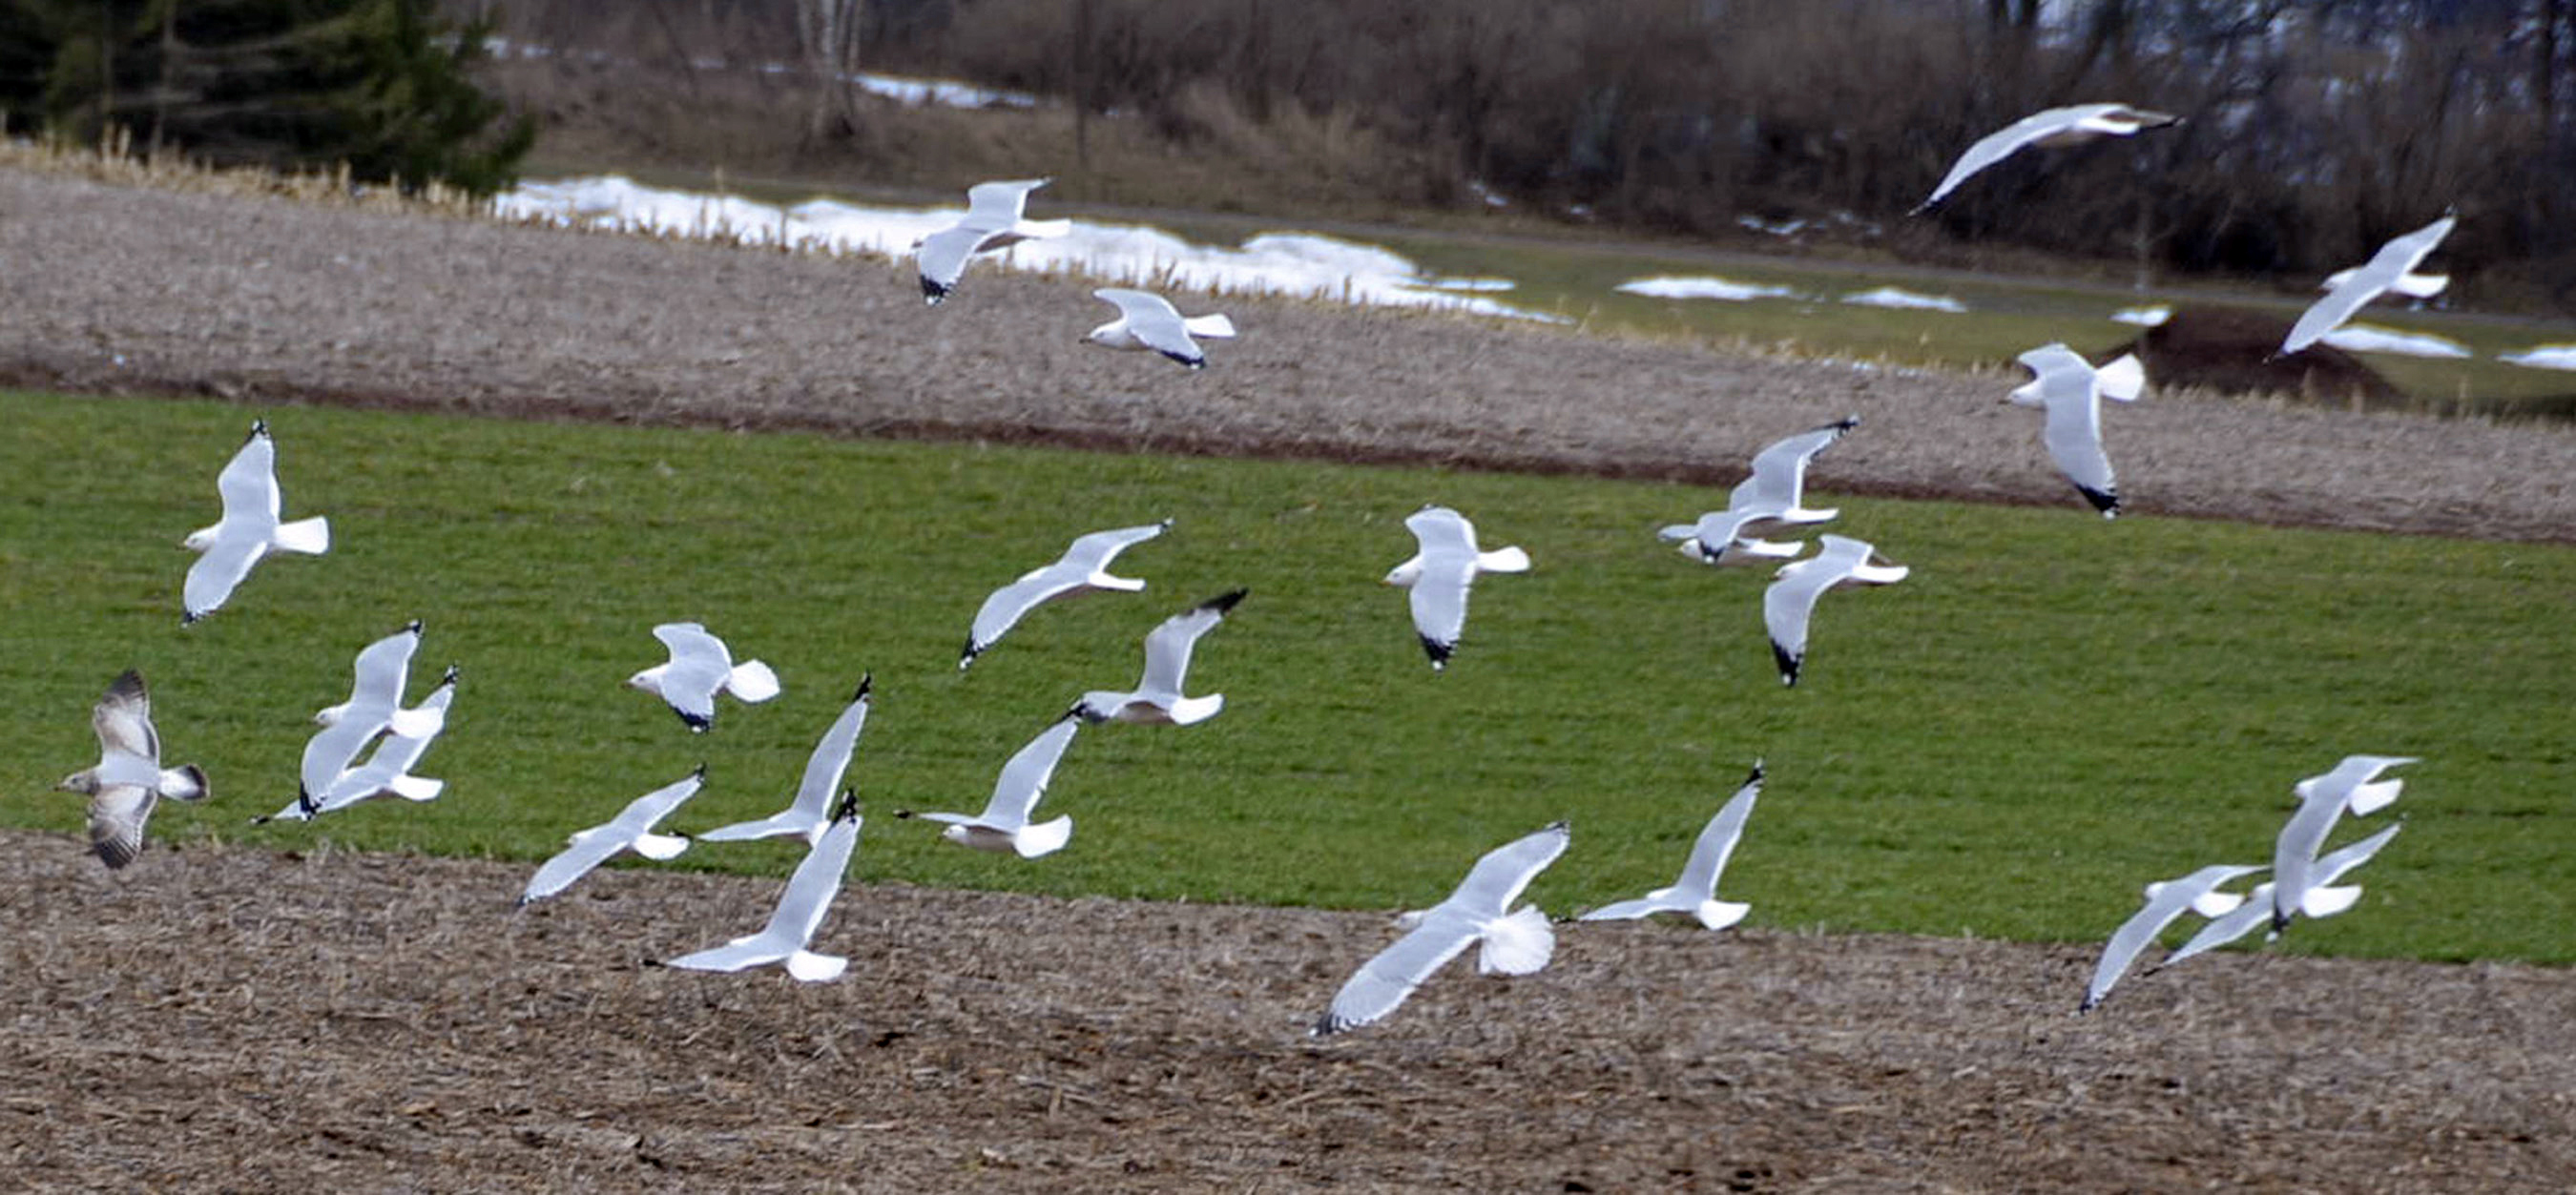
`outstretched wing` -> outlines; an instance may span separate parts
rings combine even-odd
[[[1502,918],[1531,881],[1568,849],[1571,828],[1561,820],[1534,833],[1494,849],[1480,858],[1457,888],[1441,907],[1460,911],[1481,922]]]
[[[1708,822],[1697,839],[1675,888],[1697,899],[1712,898],[1717,884],[1764,784],[1765,772],[1758,763],[1750,775],[1724,807]]]
[[[1238,589],[1219,596],[1165,620],[1145,638],[1145,665],[1139,688],[1140,692],[1180,694],[1195,642],[1221,622],[1226,615],[1249,591]]]
[[[1433,973],[1476,941],[1475,925],[1465,918],[1434,915],[1363,964],[1345,983],[1310,1032],[1317,1036],[1328,1035],[1378,1021],[1394,1011]]]
[[[1015,753],[1004,765],[989,800],[977,821],[1004,832],[1014,832],[1027,825],[1037,804],[1043,797],[1054,770],[1082,722],[1078,715],[1068,713]]]

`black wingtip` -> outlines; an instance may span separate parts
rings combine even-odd
[[[270,435],[270,429],[263,418],[255,418],[247,439],[256,439]]]
[[[942,284],[926,276],[919,277],[920,289],[926,305],[935,306],[948,297],[953,288]]]
[[[2120,500],[2115,492],[2095,489],[2078,484],[2077,488],[2090,504],[2106,518],[2114,518],[2119,514]]]
[[[1204,356],[1196,357],[1190,357],[1168,352],[1161,354],[1177,362],[1186,368],[1194,371],[1203,369],[1206,362]]]
[[[1221,615],[1228,613],[1248,595],[1248,588],[1239,588],[1206,600],[1198,608],[1204,610],[1213,610]]]
[[[419,618],[414,618],[407,623],[404,629],[405,632],[417,635],[422,632],[422,622]]]
[[[1741,787],[1762,784],[1766,778],[1766,769],[1764,760],[1757,759],[1754,763],[1749,774]]]
[[[863,672],[863,676],[851,698],[853,702],[871,699],[872,691],[872,671]]]
[[[459,681],[461,676],[460,667],[456,664],[452,663],[445,668],[440,683],[445,686],[455,686]]]
[[[854,787],[844,787],[830,819],[835,822],[857,818],[859,814],[857,798]]]
[[[703,780],[708,769],[707,763],[703,761],[692,770],[691,777]]]
[[[1841,432],[1847,432],[1857,427],[1861,422],[1861,417],[1856,413],[1847,416],[1827,426]]]
[[[675,713],[690,729],[694,733],[703,733],[710,729],[712,722],[712,716],[694,715],[684,711],[680,711],[675,708]]]
[[[1772,644],[1776,664],[1780,672],[1784,686],[1794,686],[1798,679],[1802,662],[1801,657],[1793,655],[1783,648],[1776,640]]]
[[[969,667],[974,660],[981,654],[983,647],[970,636],[963,647],[958,663],[958,667],[961,671]]]
[[[1425,634],[1417,637],[1435,670],[1445,670],[1445,665],[1454,654],[1456,645],[1452,643],[1443,643]]]

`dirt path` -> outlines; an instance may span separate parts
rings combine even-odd
[[[2036,415],[1998,401],[2013,379],[1756,358],[1685,345],[1621,341],[1514,323],[1271,300],[1217,300],[1246,331],[1201,374],[1076,343],[1108,310],[1074,281],[975,269],[949,305],[924,308],[904,267],[191,193],[136,190],[0,170],[0,381],[74,389],[214,393],[264,401],[324,400],[527,416],[818,428],[854,434],[986,437],[1074,445],[1452,464],[1732,482],[1761,443],[1851,412],[1865,425],[1818,463],[1814,484],[1830,492],[1944,496],[2079,507],[2039,446]],[[2576,535],[2576,428],[2484,424],[2159,394],[2106,414],[2107,438],[2131,512],[2564,541]]]
[[[623,869],[596,874],[551,904],[511,909],[527,869],[472,861],[156,846],[144,865],[110,877],[67,835],[0,833],[0,1155],[22,1189],[593,1189],[634,1187],[913,1190],[2193,1190],[2548,1191],[2576,1188],[2576,1056],[2564,1048],[2576,987],[2567,972],[2225,954],[2127,984],[2093,1016],[2070,1015],[2091,963],[2085,948],[1632,925],[1564,927],[1557,964],[1526,980],[1489,980],[1456,963],[1393,1021],[1319,1046],[1300,1032],[1354,964],[1392,936],[1380,915],[1042,898],[853,884],[816,945],[854,959],[844,981],[802,986],[777,974],[709,976],[638,965],[714,943],[765,916],[776,882]]]

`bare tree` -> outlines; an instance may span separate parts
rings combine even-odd
[[[858,67],[862,0],[796,0],[798,39],[815,93],[805,135],[809,143],[829,136],[836,126],[846,126],[856,119],[851,99],[852,78]]]

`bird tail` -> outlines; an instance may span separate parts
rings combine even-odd
[[[1479,956],[1479,971],[1486,974],[1522,975],[1532,973],[1544,967],[1552,957],[1554,942],[1553,930],[1546,916],[1534,905],[1528,905],[1485,926]]]
[[[327,552],[330,542],[327,517],[315,517],[278,525],[270,541],[276,549],[307,554],[322,554]]]
[[[2300,900],[2298,912],[2312,919],[2335,915],[2348,910],[2357,902],[2363,890],[2358,884],[2344,886],[2311,888]]]
[[[1176,725],[1189,725],[1214,716],[1222,709],[1224,701],[1223,694],[1212,694],[1203,697],[1183,698],[1176,701],[1170,707],[1171,722]]]
[[[740,700],[751,703],[763,702],[779,696],[781,686],[775,673],[767,664],[758,660],[748,660],[736,665],[727,677],[724,687]]]
[[[1073,230],[1073,223],[1070,219],[1036,220],[1022,219],[1011,229],[1018,239],[1051,239],[1069,236]]]
[[[1207,315],[1185,318],[1182,323],[1189,334],[1200,338],[1227,339],[1234,338],[1237,334],[1235,327],[1227,316],[1213,313]]]
[[[405,774],[394,777],[386,787],[399,797],[407,801],[418,802],[433,800],[443,792],[444,781]]]
[[[438,734],[443,730],[447,711],[444,706],[425,705],[393,712],[387,723],[392,734],[409,739],[422,739]]]
[[[1513,573],[1529,571],[1531,564],[1530,557],[1517,545],[1479,553],[1477,564],[1478,570],[1490,572]]]
[[[846,971],[848,961],[847,957],[825,955],[800,949],[784,960],[783,967],[793,978],[807,982],[822,982],[837,979]]]
[[[2357,816],[2366,816],[2384,808],[2397,799],[2403,786],[2403,780],[2393,779],[2358,785],[2353,789],[2347,800],[2348,811]]]
[[[1072,819],[1067,815],[1058,817],[1048,822],[1026,826],[1013,839],[1013,849],[1022,859],[1036,858],[1054,852],[1066,846],[1072,832]]]
[[[2146,380],[2143,366],[2134,354],[2125,354],[2119,358],[2097,369],[2097,381],[2100,391],[2104,396],[2121,401],[2135,400],[2142,392]]]
[[[206,799],[210,793],[206,776],[200,767],[189,763],[180,768],[163,771],[160,780],[160,791],[162,795],[178,801],[196,802]]]
[[[1739,922],[1749,913],[1749,903],[1720,901],[1712,899],[1700,903],[1693,911],[1696,918],[1708,929],[1714,931],[1726,929]]]
[[[2391,283],[2389,289],[2398,294],[2419,298],[2427,298],[2441,293],[2446,287],[2449,280],[2447,275],[2410,274],[2402,274]]]

